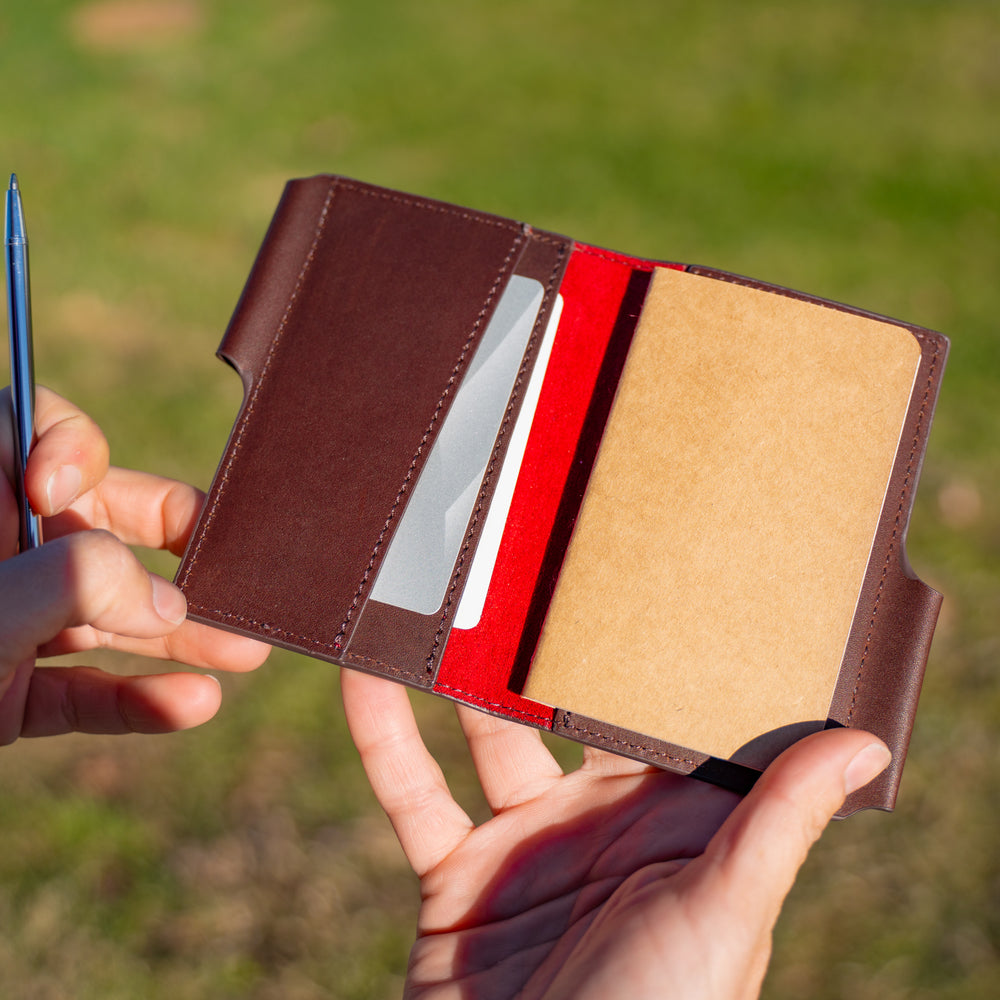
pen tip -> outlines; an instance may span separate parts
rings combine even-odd
[[[10,177],[9,188],[12,190],[18,190],[18,184],[17,177],[16,173],[12,173]]]

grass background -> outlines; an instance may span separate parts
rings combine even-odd
[[[208,484],[240,399],[239,381],[212,356],[286,177],[330,171],[471,205],[628,252],[719,266],[944,330],[954,343],[909,539],[910,558],[922,576],[947,594],[896,814],[861,814],[830,829],[811,856],[781,918],[765,997],[972,998],[994,996],[1000,967],[1000,855],[995,815],[1000,795],[998,435],[1000,209],[1000,9],[990,0],[679,1],[497,0],[486,7],[446,0],[333,3],[322,0],[36,0],[0,9],[0,167],[19,172],[31,233],[38,377],[89,410],[108,432],[115,461]],[[381,998],[399,994],[417,900],[415,887],[360,772],[342,722],[335,669],[306,659],[276,654],[256,676],[224,678],[225,707],[214,724],[175,737],[25,741],[0,753],[0,996],[27,998]],[[459,797],[482,812],[448,705],[417,699]]]

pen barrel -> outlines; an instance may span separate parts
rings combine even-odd
[[[16,429],[26,455],[32,440],[33,430],[34,374],[33,370],[31,313],[30,302],[25,292],[28,286],[28,248],[26,243],[9,242],[8,246],[7,263],[8,317],[10,339],[11,387]]]
[[[28,458],[34,439],[34,382],[31,313],[29,287],[28,246],[25,239],[8,236],[6,243],[6,267],[11,385],[10,389],[13,436],[15,487],[19,499],[20,517],[19,539],[21,551],[37,546],[41,541],[39,521],[27,501],[24,480]]]

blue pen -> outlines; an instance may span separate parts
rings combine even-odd
[[[27,236],[24,221],[22,204],[16,175],[12,173],[6,197],[4,238],[5,245],[11,379],[10,388],[15,466],[15,486],[20,514],[19,543],[21,552],[41,544],[40,519],[33,511],[27,498],[24,480],[29,452],[34,440],[34,380]]]

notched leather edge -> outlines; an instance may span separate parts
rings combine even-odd
[[[210,524],[213,499],[217,495],[219,478],[247,416],[255,384],[265,367],[270,350],[287,317],[308,262],[310,253],[319,239],[335,186],[333,177],[320,176],[307,179],[288,181],[255,258],[216,355],[236,371],[243,385],[243,398],[231,428],[216,471],[175,576],[175,583],[184,590],[190,576],[205,534]],[[197,620],[259,638],[259,633],[233,628],[222,620],[201,615]],[[299,225],[303,213],[316,221],[312,229]],[[279,288],[282,294],[274,295],[273,288]]]
[[[324,216],[335,187],[335,178],[320,176],[306,179],[291,180],[286,184],[216,354],[234,368],[243,380],[245,393],[249,393],[252,381],[261,374],[271,344],[291,303],[306,260],[320,233]],[[316,226],[311,230],[300,225],[302,217],[315,219]]]

